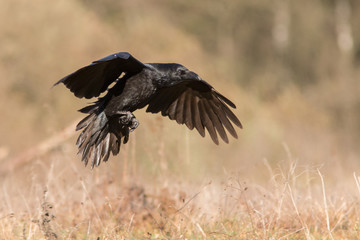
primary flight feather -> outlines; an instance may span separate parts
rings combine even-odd
[[[89,114],[77,124],[76,130],[82,130],[76,143],[82,156],[82,161],[87,165],[90,161],[91,167],[98,166],[103,161],[107,161],[111,153],[116,156],[119,152],[121,143],[127,143],[130,132],[136,129],[139,123],[132,113],[136,110],[147,106],[146,112],[157,113],[161,112],[162,116],[166,116],[180,124],[184,124],[191,130],[195,128],[204,138],[206,129],[214,143],[219,144],[218,134],[224,142],[228,143],[227,131],[235,138],[238,136],[232,124],[242,128],[241,123],[229,107],[236,108],[234,103],[218,92],[214,88],[195,73],[177,63],[142,63],[126,52],[119,52],[96,61],[59,80],[55,85],[62,83],[78,98],[87,98],[100,97],[94,104],[80,109],[80,112]],[[112,88],[108,89],[112,82],[116,82]],[[102,97],[98,96],[105,91],[108,92]]]

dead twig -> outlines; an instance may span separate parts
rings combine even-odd
[[[78,121],[78,119],[61,131],[55,134],[51,137],[45,140],[39,144],[23,152],[17,156],[13,158],[8,160],[3,166],[1,171],[6,174],[6,173],[14,171],[17,168],[31,161],[37,157],[39,157],[47,153],[68,139],[76,134],[75,127]]]

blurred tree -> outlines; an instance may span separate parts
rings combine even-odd
[[[340,121],[344,127],[346,145],[350,148],[354,146],[353,143],[352,131],[359,128],[360,115],[358,113],[356,106],[356,102],[359,102],[359,93],[357,88],[355,87],[358,81],[356,83],[352,63],[352,59],[355,54],[354,49],[354,42],[352,32],[352,27],[350,23],[351,15],[351,11],[350,2],[347,0],[337,0],[335,6],[336,31],[338,48],[340,49],[340,55],[338,59],[338,74],[337,78],[339,89],[339,94],[343,97],[339,100],[342,102],[339,117],[340,115]]]
[[[360,0],[324,0],[320,1],[256,0],[239,1],[227,0],[200,1],[188,2],[180,0],[169,1],[161,0],[152,0],[147,2],[168,21],[197,38],[205,51],[216,65],[231,80],[236,81],[245,89],[251,89],[256,95],[265,100],[275,99],[285,89],[290,85],[295,85],[304,93],[309,92],[319,106],[326,108],[336,121],[335,125],[342,124],[347,128],[360,130],[360,115],[357,110],[360,104],[359,83],[355,79],[359,78],[359,71],[354,70],[359,68],[360,57],[360,28],[355,28],[360,21]],[[94,0],[80,0],[106,19],[122,19],[124,12],[129,1],[107,0],[101,4]],[[116,21],[109,21],[113,26],[118,26]],[[330,94],[333,90],[337,97]]]

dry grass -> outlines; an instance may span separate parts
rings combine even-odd
[[[6,239],[36,239],[40,238],[53,239],[83,239],[226,239],[357,239],[360,233],[358,203],[357,175],[342,178],[339,186],[331,185],[318,166],[298,166],[298,162],[288,153],[288,159],[273,168],[265,158],[258,169],[267,173],[258,181],[254,180],[257,176],[243,175],[236,173],[226,173],[221,177],[214,177],[210,181],[196,182],[169,176],[152,180],[143,176],[128,174],[126,178],[117,174],[125,167],[124,163],[132,156],[128,153],[122,153],[123,163],[117,163],[115,159],[93,171],[84,168],[72,160],[73,148],[65,143],[65,146],[2,178],[1,213],[0,225],[2,237]]]

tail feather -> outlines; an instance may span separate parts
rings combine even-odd
[[[114,156],[118,154],[120,150],[121,141],[119,141],[119,139],[116,135],[116,134],[111,133],[110,136],[110,147],[112,152]]]
[[[82,160],[86,166],[90,161],[92,169],[95,166],[99,166],[102,161],[106,162],[110,156],[110,152],[114,155],[119,154],[122,137],[124,144],[129,140],[129,131],[128,126],[122,125],[116,118],[112,119],[109,119],[104,112],[99,110],[99,104],[95,103],[94,105],[88,106],[80,110],[81,112],[90,114],[80,121],[76,127],[76,130],[82,130],[77,140],[76,144],[79,150],[78,154],[82,154]]]
[[[82,108],[79,110],[78,111],[82,113],[92,113],[99,109],[99,103],[98,101],[96,102],[92,105],[87,106],[83,108]]]
[[[95,116],[95,114],[93,113],[91,114],[90,114],[79,122],[76,127],[76,131],[77,131],[88,126],[93,120],[93,119]]]

